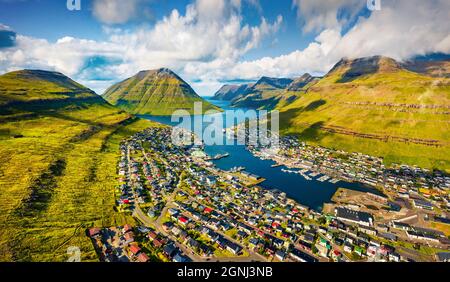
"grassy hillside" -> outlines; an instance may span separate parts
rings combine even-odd
[[[356,60],[342,60],[325,77],[309,88],[307,92],[301,95],[291,104],[278,106],[281,112],[281,131],[286,134],[297,134],[303,139],[312,143],[352,151],[356,151],[385,157],[386,162],[408,163],[431,168],[450,170],[450,79],[443,77],[432,77],[406,70],[392,59],[381,57],[373,57]]]
[[[0,196],[0,261],[67,261],[67,247],[78,246],[82,253],[82,260],[98,260],[91,243],[84,233],[86,228],[92,226],[108,226],[134,222],[131,216],[117,213],[113,210],[114,204],[114,187],[116,183],[116,167],[119,151],[118,147],[121,139],[152,124],[136,118],[111,106],[91,91],[56,73],[35,73],[28,71],[0,75],[0,96],[3,102],[0,106]],[[31,76],[31,82],[24,77]]]
[[[157,69],[159,70],[143,71],[132,77],[112,86],[104,93],[103,97],[112,104],[126,111],[134,114],[165,115],[171,115],[175,110],[182,109],[186,110],[192,114],[194,111],[194,102],[202,102],[203,112],[210,110],[218,110],[220,109],[199,97],[189,85],[174,73],[167,69]]]

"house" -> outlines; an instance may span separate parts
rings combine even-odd
[[[342,256],[341,252],[337,250],[333,250],[331,253],[331,256],[333,260],[339,260]]]
[[[255,238],[250,238],[248,242],[249,243],[249,247],[254,250],[258,244],[259,243],[259,239]]]
[[[94,227],[96,228],[90,228],[89,231],[89,235],[91,238],[96,237],[101,235],[101,230],[102,229],[98,228]]]
[[[312,244],[304,241],[303,240],[299,240],[297,244],[298,244],[299,247],[307,251],[311,251],[312,247]]]
[[[160,248],[163,244],[164,243],[160,240],[156,238],[152,241],[153,246],[156,248]]]
[[[286,252],[281,250],[277,250],[275,253],[275,257],[280,261],[284,261],[285,260],[287,256]]]
[[[378,235],[379,237],[389,240],[393,241],[397,241],[397,236],[395,234],[384,232],[380,232]]]
[[[136,244],[132,244],[129,249],[130,251],[133,255],[137,255],[141,250],[139,246]]]
[[[430,241],[437,243],[439,242],[439,239],[437,238],[433,235],[428,233],[420,232],[412,230],[407,230],[409,231],[406,231],[407,236],[411,239],[421,240],[425,240]]]
[[[375,246],[372,245],[368,247],[366,253],[367,251],[367,255],[370,257],[374,257],[377,253],[378,251],[378,247],[376,246]]]
[[[294,260],[302,262],[318,262],[318,260],[312,256],[303,252],[296,248],[293,248],[289,254]]]
[[[316,247],[318,251],[318,254],[323,257],[328,257],[328,253],[329,249],[327,247],[320,244],[317,244]]]
[[[168,243],[170,244],[166,244],[163,249],[164,254],[170,258],[174,257],[177,252],[178,254],[178,249],[175,245],[174,243]]]
[[[141,262],[147,262],[149,261],[149,257],[144,253],[142,252],[141,251],[137,257],[138,261]]]
[[[429,210],[433,210],[433,206],[430,202],[420,199],[413,199],[413,203],[416,208],[424,209]]]
[[[188,238],[186,244],[189,247],[195,250],[196,249],[199,247],[199,242],[192,238]]]
[[[400,262],[401,258],[401,257],[398,253],[392,252],[393,253],[389,253],[389,261]]]
[[[235,255],[237,255],[242,251],[242,247],[237,244],[236,244],[232,242],[228,242],[226,247],[228,251],[229,251]]]
[[[311,243],[315,241],[315,236],[313,234],[309,233],[305,233],[303,236],[304,241]]]
[[[127,224],[125,224],[122,230],[123,233],[125,233],[129,232],[133,230],[131,225]]]
[[[126,244],[130,244],[128,243],[134,242],[134,233],[132,232],[128,232],[124,234],[125,245]]]
[[[358,227],[358,231],[359,231],[366,234],[376,236],[377,234],[377,230],[374,228],[370,226],[359,225]]]
[[[184,225],[184,226],[188,224],[189,220],[185,217],[181,216],[178,218],[178,222],[183,225]]]
[[[157,233],[153,231],[149,231],[151,232],[148,232],[147,237],[148,237],[150,241],[152,241],[157,238]]]
[[[371,214],[364,212],[357,211],[342,207],[337,207],[335,210],[335,214],[337,218],[338,219],[347,222],[359,224],[365,226],[373,226],[373,218]]]
[[[350,243],[346,242],[344,244],[344,251],[348,253],[351,253],[353,249],[353,247]]]
[[[412,230],[411,226],[409,224],[397,221],[392,221],[392,226],[395,228],[403,230]]]
[[[450,252],[438,252],[440,253],[436,253],[436,260],[439,262],[450,262]]]
[[[190,260],[189,258],[185,256],[180,254],[181,253],[179,253],[175,254],[175,255],[172,260],[174,261],[172,262],[177,262],[181,263],[185,262],[189,262]]]
[[[173,208],[169,208],[168,211],[168,212],[170,215],[171,216],[178,216],[176,215],[180,212],[178,210]]]

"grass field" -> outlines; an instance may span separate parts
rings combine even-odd
[[[56,73],[35,71],[21,71],[0,76],[0,261],[66,261],[68,257],[67,251],[68,247],[75,246],[80,248],[83,261],[98,260],[92,245],[85,233],[86,228],[94,226],[107,227],[129,223],[133,224],[134,220],[130,215],[114,212],[115,201],[116,171],[119,154],[119,145],[120,141],[136,132],[153,125],[151,122],[138,119],[108,104],[94,93],[66,77]]]
[[[113,210],[114,204],[114,188],[116,184],[116,165],[119,155],[119,141],[133,133],[151,125],[150,122],[132,119],[125,113],[108,114],[96,120],[95,129],[91,123],[74,120],[78,118],[86,119],[109,109],[98,109],[104,106],[95,105],[78,112],[69,111],[70,120],[52,116],[40,116],[36,118],[2,123],[0,129],[4,132],[10,132],[10,136],[4,134],[0,140],[0,182],[2,198],[0,196],[0,261],[63,261],[67,259],[66,249],[70,246],[78,246],[82,250],[82,260],[93,260],[97,259],[89,239],[85,235],[85,228],[93,226],[106,227],[134,222],[131,216],[117,213]],[[13,138],[11,134],[24,136],[20,138]]]

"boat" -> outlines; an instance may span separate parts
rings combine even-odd
[[[237,166],[233,167],[228,171],[233,172],[239,172],[245,170],[245,167],[242,166],[236,167]]]
[[[211,157],[208,159],[206,160],[218,160],[229,156],[229,153],[225,153],[223,154],[218,154],[213,157]]]
[[[335,178],[331,178],[333,179],[329,180],[329,182],[335,184],[339,182],[340,180]]]

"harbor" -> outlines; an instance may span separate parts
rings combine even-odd
[[[366,192],[379,193],[379,191],[361,183],[341,181],[337,182],[331,179],[327,181],[319,181],[316,179],[322,175],[311,175],[312,171],[308,169],[300,173],[293,169],[289,168],[290,163],[284,163],[276,162],[263,155],[255,156],[243,145],[234,144],[229,146],[225,141],[222,145],[204,145],[204,151],[209,156],[227,156],[211,160],[211,162],[218,168],[228,171],[239,168],[239,171],[244,171],[259,176],[261,179],[257,181],[258,185],[268,190],[278,190],[283,192],[300,203],[318,211],[322,209],[324,203],[330,202],[332,197],[338,188],[345,188],[358,191]],[[141,116],[157,122],[174,126],[179,124],[171,122],[170,117],[152,116]],[[228,107],[229,102],[208,100],[226,110],[233,109]],[[236,122],[242,122],[239,118]],[[206,122],[203,126],[209,126]],[[227,135],[226,138],[232,138]],[[288,170],[293,172],[285,172]]]

